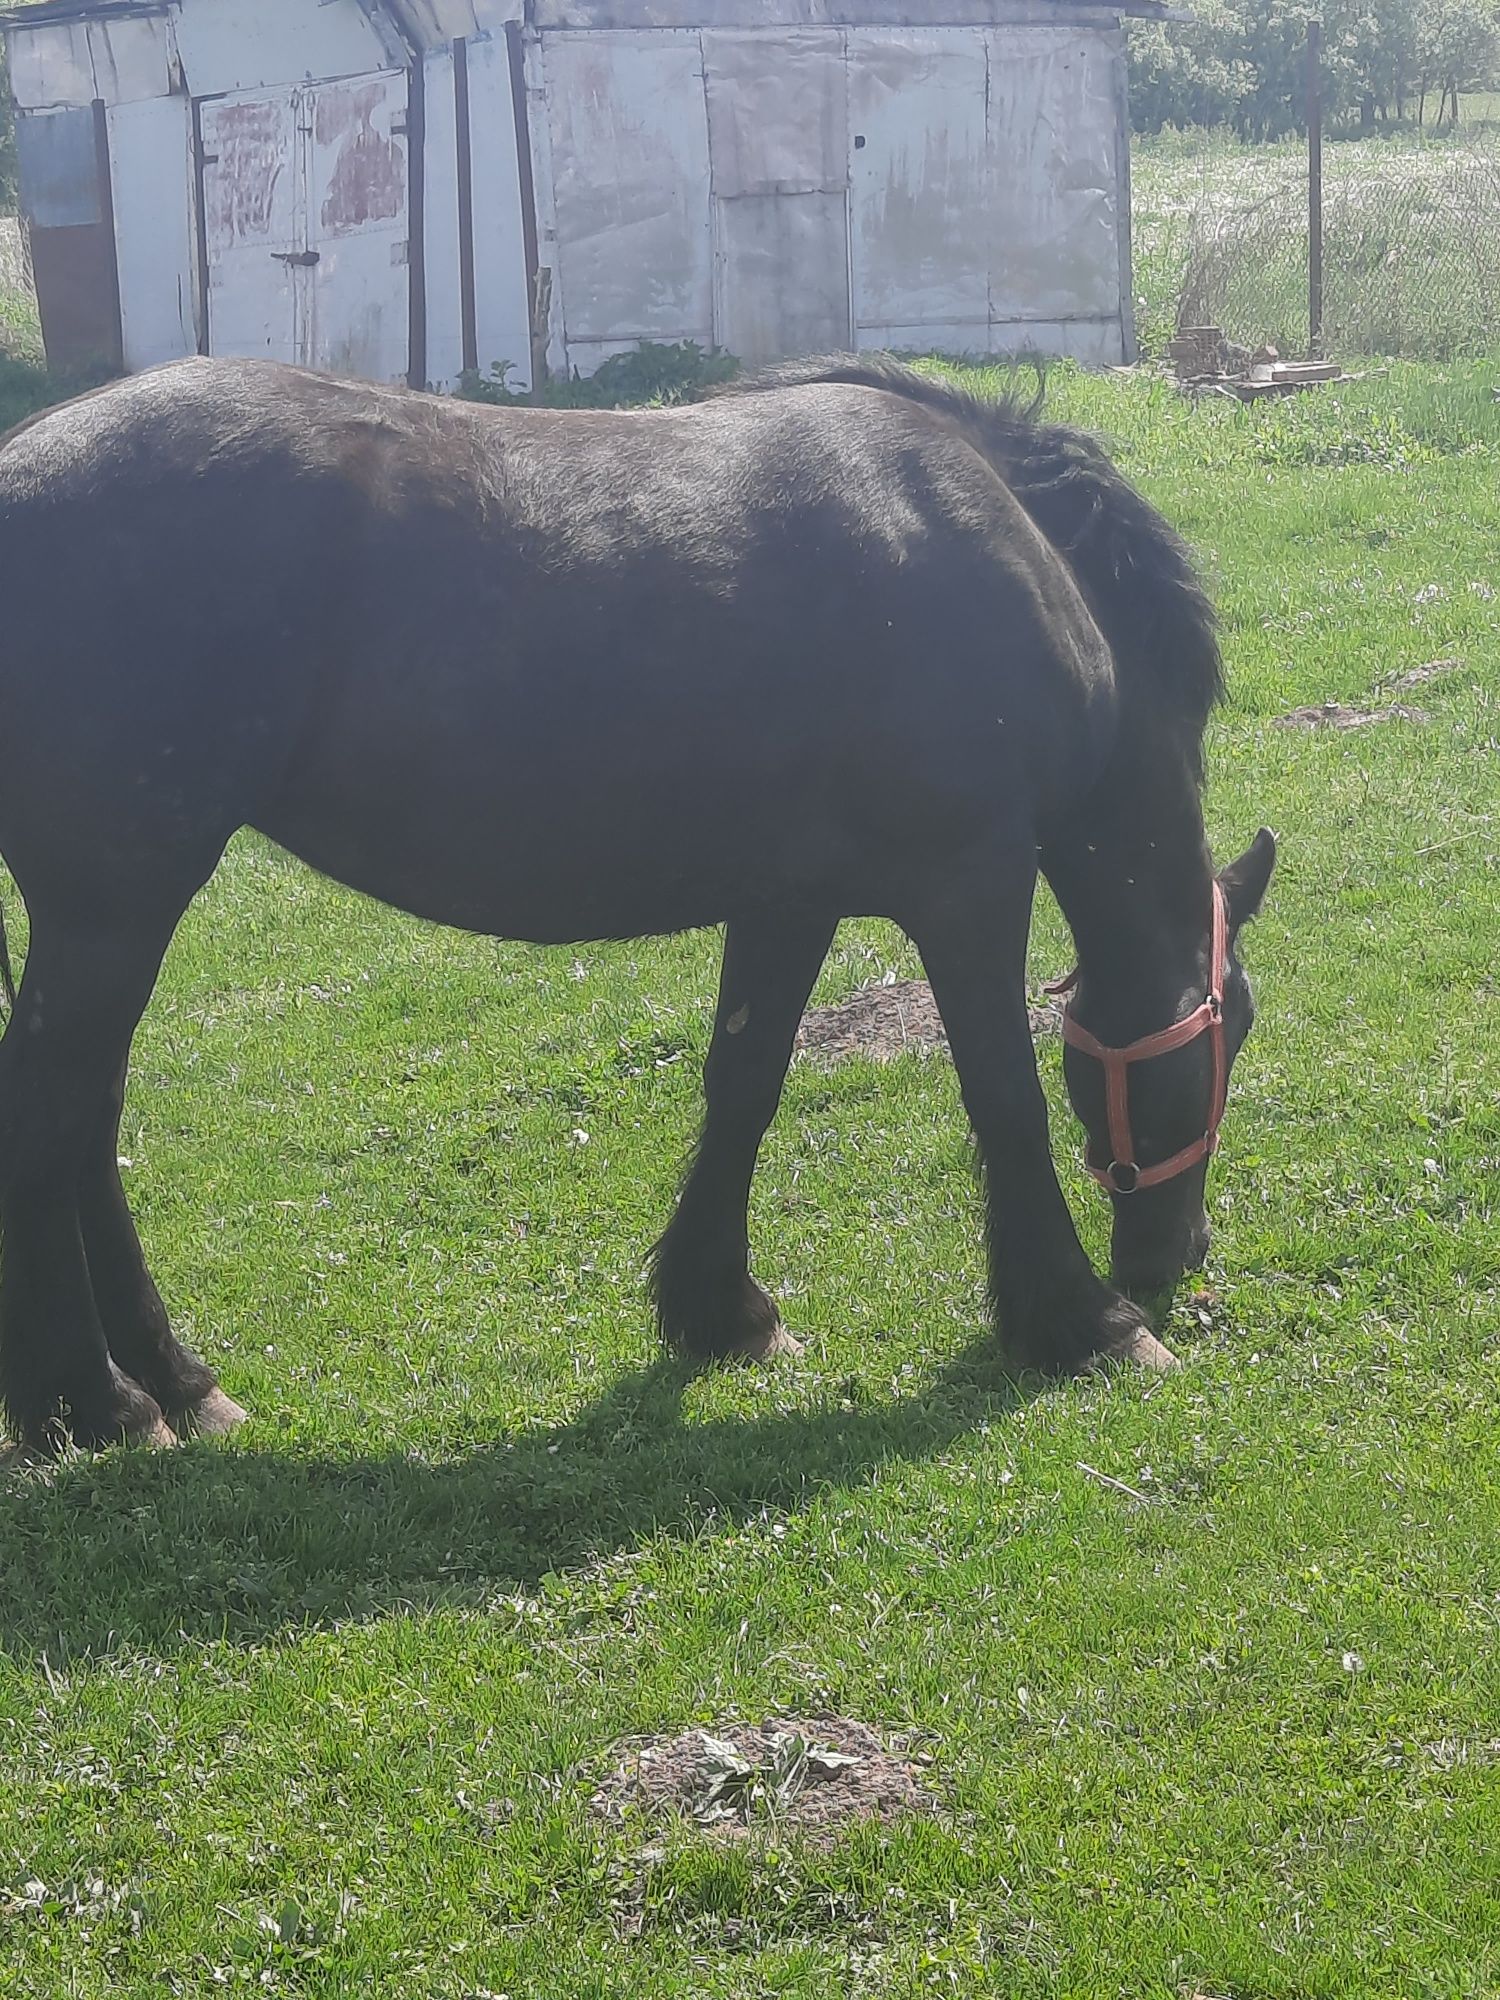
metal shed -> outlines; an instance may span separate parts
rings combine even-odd
[[[105,359],[133,370],[193,352],[258,355],[448,389],[464,370],[507,363],[522,386],[542,368],[584,372],[639,340],[694,340],[757,361],[789,353],[868,346],[992,354],[1028,348],[1104,364],[1132,357],[1128,152],[1122,14],[1165,11],[1148,0],[489,0],[47,0],[1,16],[9,51],[25,216],[49,356],[59,362]]]

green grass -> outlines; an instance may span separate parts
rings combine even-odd
[[[1494,350],[1500,335],[1500,131],[1478,99],[1462,126],[1436,131],[1402,127],[1366,139],[1329,136],[1324,149],[1324,344],[1328,353],[1435,359]],[[1159,358],[1179,322],[1220,324],[1232,339],[1254,346],[1270,338],[1286,353],[1305,353],[1308,334],[1307,150],[1303,139],[1256,145],[1202,130],[1137,138],[1132,147],[1133,254],[1138,333],[1144,354]]]
[[[1192,407],[1149,382],[1054,377],[1053,408],[1097,427],[1203,551],[1224,609],[1232,698],[1211,732],[1209,819],[1221,855],[1269,820],[1283,836],[1283,866],[1246,951],[1261,999],[1214,1175],[1210,1298],[1175,1310],[1176,1379],[1012,1388],[987,1356],[977,1212],[956,1085],[944,1060],[793,1073],[756,1189],[755,1258],[811,1344],[800,1365],[687,1382],[654,1361],[640,1274],[693,1125],[715,973],[712,937],[548,953],[431,931],[322,883],[258,841],[240,840],[183,927],[140,1037],[122,1152],[157,1274],[183,1325],[255,1414],[241,1440],[158,1458],[117,1454],[0,1480],[0,1989],[28,2000],[254,1992],[302,1996],[989,1996],[1251,2000],[1492,1999],[1500,1988],[1500,1290],[1500,1013],[1495,1002],[1500,786],[1496,368],[1394,373],[1272,411]],[[589,1778],[622,1735],[823,1708],[923,1736],[946,1817],[811,1849],[777,1830],[732,1849],[679,1826],[605,1830],[587,1812]],[[1432,720],[1342,736],[1275,728],[1293,704],[1366,698],[1394,673],[1443,656],[1463,665],[1415,695]],[[866,924],[842,933],[824,997],[913,960],[894,933]],[[1051,1047],[1043,1058],[1067,1187],[1096,1254],[1105,1218],[1077,1163]],[[1033,971],[1059,970],[1068,946],[1050,904],[1038,914]]]

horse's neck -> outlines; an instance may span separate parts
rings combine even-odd
[[[1146,755],[1112,760],[1111,770],[1071,820],[1044,848],[1041,863],[1075,939],[1083,979],[1132,998],[1127,1004],[1142,1015],[1141,1033],[1162,1024],[1158,1016],[1194,982],[1206,957],[1212,904],[1212,871],[1193,760],[1169,742],[1157,740]]]

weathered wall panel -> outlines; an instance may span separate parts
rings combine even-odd
[[[301,341],[301,358],[308,366],[395,383],[406,379],[410,340],[406,117],[408,90],[406,74],[397,72],[326,83],[304,93],[309,136],[307,148],[307,243],[317,258],[306,291],[311,316]]]
[[[990,188],[985,241],[991,271],[991,320],[1097,318],[1119,312],[1117,119],[1112,51],[1099,37],[1063,28],[998,30],[990,36],[988,141]]]
[[[426,172],[424,178],[424,206],[427,312],[427,380],[432,386],[446,391],[456,387],[463,368],[462,310],[460,293],[459,216],[455,164],[457,156],[454,63],[451,47],[429,54],[425,63]]]
[[[103,199],[98,170],[96,117],[91,104],[30,113],[18,119],[16,133],[17,159],[23,214],[35,229],[69,228],[97,224],[103,217]]]
[[[982,32],[960,29],[851,31],[848,37],[853,249],[856,325],[867,332],[886,327],[902,329],[904,346],[938,345],[961,352],[985,352],[989,343],[989,274],[985,250],[990,184],[986,147],[987,50]]]
[[[473,42],[468,48],[474,228],[474,283],[479,365],[484,374],[497,362],[510,363],[512,386],[531,387],[531,346],[525,246],[509,46],[502,32]]]
[[[822,31],[784,34],[705,33],[702,40],[714,193],[721,197],[836,191],[847,187],[849,147],[844,37]]]
[[[719,293],[715,332],[718,344],[748,363],[757,365],[780,357],[847,350],[851,343],[848,255],[847,195],[843,191],[744,196],[716,204]]]
[[[567,344],[638,339],[711,341],[713,324],[709,153],[701,50],[697,35],[624,34],[550,36],[544,44],[559,272]]]
[[[171,90],[175,47],[169,18],[136,17],[110,22],[59,23],[9,35],[12,95],[21,109],[68,103],[79,104],[100,100],[109,105],[165,95]]]
[[[120,295],[124,366],[132,371],[159,365],[197,352],[195,249],[192,202],[191,108],[186,97],[161,97],[117,105],[107,116]]]
[[[257,92],[218,99],[202,107],[204,222],[208,258],[209,338],[213,354],[296,362],[301,355],[305,270],[293,260],[306,254],[305,211],[298,197],[302,147],[296,91],[284,89],[273,93]]]
[[[17,120],[17,150],[22,210],[27,222],[30,253],[47,351],[55,366],[85,366],[117,360],[119,334],[113,238],[101,161],[97,115],[91,106],[27,112]]]
[[[184,0],[176,20],[176,40],[192,94],[200,97],[262,89],[293,82],[358,75],[381,70],[401,59],[401,46],[388,27],[382,34],[357,4],[311,5],[302,0]]]

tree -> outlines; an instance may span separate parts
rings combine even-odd
[[[1330,118],[1355,117],[1366,129],[1380,120],[1405,117],[1414,104],[1420,117],[1433,90],[1455,108],[1461,90],[1488,87],[1500,73],[1500,0],[1324,0],[1200,0],[1192,24],[1132,23],[1130,41],[1133,118],[1138,130],[1156,130],[1165,125],[1228,124],[1246,139],[1274,138],[1304,128],[1306,24],[1310,17],[1322,18],[1324,28],[1323,102]]]

